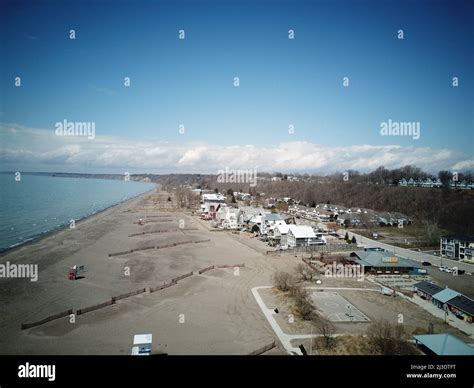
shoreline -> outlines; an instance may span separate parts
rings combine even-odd
[[[22,248],[41,241],[41,240],[59,233],[69,228],[68,223],[62,225],[36,235],[24,241],[3,249],[0,249],[0,259],[1,259],[8,254]],[[156,187],[152,189],[119,202],[113,204],[95,212],[86,215],[74,221],[76,225],[90,219],[103,213],[120,205],[126,204],[143,196],[148,195],[154,193],[159,185],[156,183]]]
[[[251,293],[252,288],[270,284],[276,271],[293,271],[302,258],[285,254],[279,261],[260,252],[265,244],[248,236],[237,237],[231,233],[212,233],[197,216],[188,216],[186,209],[178,208],[176,198],[170,203],[167,199],[171,194],[161,191],[131,199],[87,219],[74,231],[67,229],[6,256],[2,262],[38,264],[38,278],[35,283],[24,277],[0,278],[0,326],[4,335],[0,339],[0,353],[7,355],[85,355],[129,355],[131,350],[131,341],[137,333],[149,333],[159,340],[156,352],[160,352],[165,344],[167,353],[172,355],[213,354],[248,354],[274,340],[274,332]],[[435,330],[446,330],[472,342],[457,329],[443,327],[443,321],[434,318],[416,305],[399,299],[392,300],[376,293],[360,293],[349,290],[360,285],[355,279],[327,278],[324,287],[349,287],[344,296],[363,313],[374,319],[386,315],[389,300],[389,312],[406,311],[410,331],[420,327],[428,320],[433,320]],[[263,294],[262,298],[266,304],[280,306],[281,318],[291,311],[271,295]],[[75,264],[86,269],[82,277],[72,281],[66,275]],[[149,216],[159,217],[151,224],[139,225],[136,219]],[[348,331],[353,334],[363,334],[366,330],[358,324]],[[176,322],[181,313],[186,315],[186,325]],[[74,322],[61,313],[76,312]],[[186,229],[175,228],[182,219],[186,220]],[[346,325],[336,326],[340,333],[346,333]],[[122,256],[109,256],[115,252],[128,252]],[[163,287],[173,279],[180,279],[168,287]],[[288,326],[282,326],[291,334],[297,334]],[[136,232],[162,231],[151,235]],[[281,347],[273,352],[285,352]],[[373,301],[372,294],[379,296]],[[49,321],[45,319],[60,316]]]
[[[264,262],[267,258],[224,234],[217,238],[176,206],[177,200],[167,201],[171,193],[161,191],[151,194],[147,193],[86,221],[74,231],[67,229],[4,257],[3,262],[38,264],[38,282],[32,282],[24,278],[0,278],[0,326],[4,334],[0,339],[0,353],[12,355],[54,354],[59,355],[105,354],[128,355],[131,347],[130,340],[138,332],[151,333],[169,348],[169,354],[247,354],[269,342],[271,335],[265,328],[254,301],[247,297],[249,281],[254,286],[269,281],[263,269],[270,266]],[[24,325],[39,322],[46,318],[71,309],[80,312],[73,323],[65,316],[37,326],[21,329]],[[84,276],[72,282],[68,277],[68,271],[74,265],[85,266]],[[175,278],[180,278],[172,287],[156,292],[143,292],[135,295],[134,291],[159,287]],[[119,298],[118,303],[82,314],[83,310],[131,293],[130,297]],[[244,342],[228,340],[241,337],[242,320],[248,320],[251,327]],[[159,217],[152,224],[139,225],[136,220],[152,215]],[[227,306],[234,311],[237,305],[242,306],[235,311],[241,318],[236,320],[228,318]],[[158,229],[164,233],[131,237],[131,234]],[[175,325],[178,314],[186,314],[187,325]],[[110,258],[110,252],[132,251],[129,255]],[[240,277],[235,276],[232,267],[237,264],[246,264],[240,270]],[[207,329],[214,318],[219,322],[217,331]],[[201,275],[198,271],[215,265],[214,271]],[[186,230],[177,229],[180,219],[186,220]],[[162,249],[142,250],[149,245],[162,246]],[[193,271],[193,276],[184,279],[180,277]],[[253,266],[261,269],[254,273]],[[256,274],[262,279],[253,279]],[[195,329],[199,340],[195,340]]]

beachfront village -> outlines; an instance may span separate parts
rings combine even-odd
[[[0,284],[5,312],[4,334],[0,346],[7,354],[113,354],[132,355],[179,354],[298,355],[473,354],[474,314],[472,267],[473,240],[469,236],[444,234],[434,246],[420,249],[413,236],[418,220],[398,211],[378,211],[367,207],[345,206],[325,200],[307,204],[288,196],[265,195],[262,191],[208,190],[192,186],[161,184],[151,191],[76,223],[74,228],[67,228],[4,254],[3,261],[13,263],[28,260],[39,268],[37,281],[25,283],[25,279],[3,279]]]
[[[474,262],[474,236],[450,234],[440,237],[439,248],[423,252],[419,249],[407,249],[384,242],[382,237],[386,232],[409,227],[414,220],[399,212],[380,212],[365,208],[349,207],[329,203],[305,204],[288,197],[278,198],[267,198],[256,205],[252,194],[230,191],[223,193],[194,189],[193,192],[200,195],[200,208],[194,214],[207,223],[211,230],[246,235],[248,239],[259,241],[262,247],[266,246],[266,254],[282,257],[301,257],[302,263],[297,270],[304,280],[308,281],[320,292],[311,294],[309,298],[323,322],[318,324],[324,337],[329,336],[333,322],[366,322],[370,320],[365,313],[357,308],[349,298],[341,296],[336,287],[325,288],[323,284],[328,280],[353,278],[380,287],[380,293],[387,297],[387,306],[391,303],[391,297],[406,300],[455,328],[471,339],[473,334],[474,299],[456,289],[459,284],[472,282],[472,270]],[[415,332],[410,339],[419,351],[426,354],[474,354],[474,348],[455,335],[446,332],[434,332],[432,325],[425,331]],[[300,304],[300,309],[305,310],[304,303],[300,301],[301,288],[292,284],[291,274],[278,273],[274,286],[291,295],[296,295],[296,305]],[[398,315],[401,323],[405,312],[401,310]],[[293,352],[306,351],[304,347]]]

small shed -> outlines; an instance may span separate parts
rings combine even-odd
[[[137,334],[139,335],[134,335],[134,338],[132,350],[132,355],[149,355],[151,354],[152,344],[152,334]]]

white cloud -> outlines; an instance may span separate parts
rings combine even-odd
[[[452,168],[454,171],[473,170],[474,170],[474,160],[464,160],[455,164]]]
[[[351,169],[362,171],[370,171],[382,165],[389,169],[411,164],[433,173],[442,169],[460,171],[474,168],[474,160],[449,149],[434,149],[426,147],[391,145],[361,145],[329,147],[303,141],[294,141],[260,147],[253,145],[243,145],[221,146],[217,144],[187,143],[182,144],[156,141],[142,141],[106,136],[97,136],[93,141],[83,137],[64,137],[56,136],[53,130],[27,128],[17,125],[0,124],[0,159],[2,167],[20,165],[30,171],[59,171],[118,172],[127,170],[139,172],[190,172],[213,173],[224,168],[243,169],[256,168],[260,171],[271,171],[293,172],[316,171],[326,173]]]

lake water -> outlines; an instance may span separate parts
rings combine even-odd
[[[23,174],[20,181],[15,181],[14,173],[0,173],[0,251],[23,243],[58,228],[69,224],[71,220],[77,220],[98,212],[123,201],[153,189],[157,185],[149,183],[131,181],[81,178],[70,178]]]

